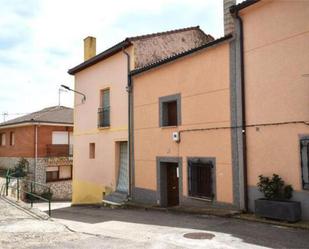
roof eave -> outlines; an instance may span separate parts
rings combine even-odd
[[[123,49],[128,47],[132,44],[131,43],[128,39],[125,39],[125,40],[106,50],[97,55],[82,63],[68,70],[68,74],[73,75],[95,64],[117,53]]]
[[[74,125],[73,123],[69,122],[58,122],[40,121],[20,121],[22,122],[18,122],[0,125],[0,129],[10,128],[15,127],[25,126],[34,125],[43,125],[60,126],[68,126],[73,127]]]
[[[233,13],[241,11],[241,10],[246,8],[252,5],[258,3],[256,2],[260,2],[260,0],[247,0],[243,2],[236,5],[231,6],[230,8],[230,12]]]

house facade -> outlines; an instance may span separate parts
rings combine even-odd
[[[276,0],[266,1],[248,1],[238,7],[236,11],[242,20],[243,26],[244,74],[245,117],[246,121],[247,159],[247,170],[248,198],[249,210],[254,211],[254,200],[262,196],[257,188],[258,177],[260,174],[270,176],[274,173],[280,175],[286,183],[290,184],[294,187],[293,199],[301,202],[303,219],[309,219],[309,179],[308,169],[309,107],[309,48],[308,44],[309,38],[309,1],[280,1]],[[239,28],[236,33],[239,35]]]
[[[226,36],[201,47],[131,72],[134,95],[134,130],[134,186],[133,199],[140,202],[169,206],[179,205],[220,206],[254,211],[254,201],[262,196],[257,187],[259,175],[269,176],[279,174],[287,184],[291,184],[294,189],[293,200],[301,201],[303,218],[309,220],[308,163],[309,99],[308,76],[308,39],[309,23],[305,21],[309,12],[309,4],[305,1],[247,1],[235,6],[236,1],[226,0],[224,4]]]
[[[70,200],[72,193],[71,183],[73,160],[72,162],[73,150],[73,110],[66,107],[50,107],[0,124],[0,169],[13,169],[21,158],[27,159],[29,163],[29,167],[27,170],[27,175],[29,179],[50,186],[53,193],[53,200]]]
[[[139,57],[135,45],[129,45],[126,49],[130,59],[130,70],[115,68],[102,74],[104,65],[116,59],[123,60],[123,67],[127,67],[126,58],[119,50],[106,59],[107,51],[100,55],[104,59],[97,63],[98,56],[87,61],[92,66],[75,73],[76,89],[96,101],[91,108],[85,104],[79,105],[75,115],[79,150],[85,153],[75,160],[81,163],[74,173],[77,177],[77,203],[91,203],[100,201],[104,193],[115,190],[124,175],[129,195],[134,201],[153,205],[168,206],[182,205],[204,207],[218,207],[254,211],[254,201],[262,196],[257,187],[259,175],[270,176],[275,173],[294,188],[293,200],[301,201],[303,219],[309,220],[309,166],[308,162],[309,126],[309,66],[308,59],[309,3],[305,1],[248,0],[236,5],[236,0],[224,0],[224,12],[225,36],[216,40],[212,40],[154,59],[151,53]],[[105,128],[95,127],[95,122],[102,119],[91,110],[101,104],[102,111],[109,108],[113,97],[118,114],[110,112],[112,126]],[[118,94],[110,89],[119,87],[123,92],[126,85],[129,93]],[[127,142],[128,152],[121,153],[121,142]],[[96,85],[98,81],[103,82],[108,75],[110,84]],[[121,77],[123,81],[118,85],[111,77]],[[122,171],[121,162],[125,162],[127,171]],[[146,39],[143,46],[154,43]],[[143,63],[137,63],[140,57],[145,59]],[[94,160],[93,147],[98,158]],[[105,93],[110,101],[104,102]],[[127,161],[121,154],[130,156]],[[112,165],[106,168],[106,160]],[[107,94],[103,89],[109,89]]]
[[[139,69],[132,72],[134,113],[134,182],[133,199],[138,202],[164,206],[186,205],[195,206],[204,206],[210,203],[220,206],[234,207],[233,196],[231,130],[223,128],[231,125],[230,105],[230,89],[229,42],[233,36],[228,36],[222,39],[214,41],[188,53],[181,54],[171,61],[167,60],[152,65],[150,69]]]
[[[128,77],[129,71],[180,52],[206,43],[213,40],[212,36],[207,35],[197,27],[183,29],[128,38],[103,52],[97,55],[95,51],[95,38],[88,37],[84,40],[85,54],[85,61],[79,65],[69,70],[70,74],[75,76],[75,90],[86,95],[86,100],[83,104],[76,94],[74,113],[74,150],[73,191],[73,204],[101,203],[103,199],[115,191],[124,193],[125,198],[130,192],[130,178],[134,177],[130,169],[130,154],[128,130],[129,122],[129,103],[131,99],[131,87]]]

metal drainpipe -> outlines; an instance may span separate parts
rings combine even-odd
[[[38,150],[38,127],[39,126],[35,125],[35,155],[34,170],[34,181],[36,181],[36,172],[37,166]],[[34,187],[34,192],[35,190],[35,185]]]
[[[127,78],[128,76],[126,90],[128,93],[128,154],[129,174],[129,194],[128,192],[129,198],[132,198],[132,157],[131,134],[131,101],[132,89],[130,71],[130,54],[123,49],[123,53],[126,55],[127,59]]]
[[[242,136],[243,146],[244,174],[244,199],[245,209],[247,212],[248,208],[248,195],[247,164],[247,148],[246,127],[246,113],[245,92],[245,77],[244,56],[244,47],[243,40],[244,42],[243,27],[243,21],[241,17],[239,15],[238,11],[234,5],[230,10],[231,14],[239,21],[240,43],[240,55],[241,63],[240,61],[241,71],[241,92],[242,114]]]

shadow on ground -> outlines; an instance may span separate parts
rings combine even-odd
[[[102,207],[67,207],[58,209],[52,211],[52,218],[61,219],[85,223],[94,225],[100,223],[115,221],[140,224],[155,226],[171,227],[193,229],[228,234],[245,242],[256,245],[274,248],[308,248],[309,242],[309,232],[305,230],[301,230],[281,227],[265,224],[251,222],[229,218],[223,218],[208,216],[177,213],[139,209],[113,209]]]

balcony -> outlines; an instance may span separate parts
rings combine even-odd
[[[102,108],[98,108],[98,127],[109,127],[110,125],[110,107],[106,107]]]
[[[48,144],[46,147],[46,156],[49,157],[69,157],[73,155],[73,146],[68,144]]]

